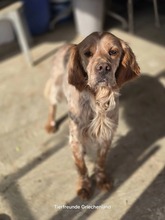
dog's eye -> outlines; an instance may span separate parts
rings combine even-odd
[[[115,56],[116,55],[118,51],[116,50],[110,50],[109,53],[111,56]]]
[[[91,57],[93,55],[91,51],[87,51],[83,54],[87,57]]]

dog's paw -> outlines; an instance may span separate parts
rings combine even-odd
[[[83,200],[88,200],[91,196],[91,189],[90,188],[86,188],[84,187],[77,190],[77,195]]]
[[[45,130],[49,133],[54,133],[58,130],[57,129],[55,121],[54,123],[51,124],[51,123],[46,124],[45,126]]]
[[[106,180],[102,180],[98,182],[97,181],[97,186],[100,190],[104,191],[108,191],[112,189],[112,183],[110,181]]]
[[[78,182],[78,185],[77,194],[80,198],[84,200],[88,200],[91,196],[91,182],[89,178],[81,180],[83,179],[80,178]]]
[[[96,179],[96,183],[98,188],[103,191],[107,191],[111,190],[113,185],[112,182],[113,181],[108,180],[105,174],[99,173],[98,175],[97,173]]]

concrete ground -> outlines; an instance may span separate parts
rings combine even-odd
[[[121,92],[120,103],[120,117],[119,126],[107,162],[107,170],[114,182],[113,190],[107,193],[102,193],[96,190],[89,201],[85,202],[78,199],[75,192],[76,177],[77,176],[68,144],[68,124],[66,104],[60,104],[58,111],[58,118],[60,127],[57,133],[53,135],[47,135],[43,129],[47,115],[47,104],[43,97],[43,89],[51,67],[52,57],[56,47],[67,41],[78,42],[83,38],[76,35],[74,24],[59,25],[54,32],[36,38],[32,49],[32,53],[35,63],[35,67],[28,67],[17,46],[13,45],[1,47],[0,78],[0,175],[0,220],[53,220],[68,219],[81,220],[85,219],[116,220],[165,220],[165,87],[165,20],[163,16],[161,29],[154,28],[152,13],[140,15],[136,25],[136,35],[131,35],[119,28],[108,27],[108,30],[129,43],[136,55],[141,68],[142,76],[137,80],[124,87]],[[95,208],[91,205],[100,206]]]

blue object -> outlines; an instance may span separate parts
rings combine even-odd
[[[33,35],[38,35],[43,33],[47,31],[49,27],[50,17],[50,8],[48,0],[22,0],[24,3],[24,10],[28,25],[30,30]]]
[[[51,0],[50,2],[51,7],[51,11],[53,19],[54,20],[55,18],[55,23],[59,23],[67,21],[71,18],[72,9],[71,5],[71,1],[69,0]]]

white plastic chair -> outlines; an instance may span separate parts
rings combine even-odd
[[[23,3],[21,2],[16,2],[0,10],[0,19],[9,19],[12,23],[15,31],[18,38],[18,41],[22,51],[23,51],[24,54],[27,62],[30,66],[33,65],[32,57],[31,56],[28,43],[30,38],[30,35],[28,30],[27,25],[22,12],[23,7]]]

